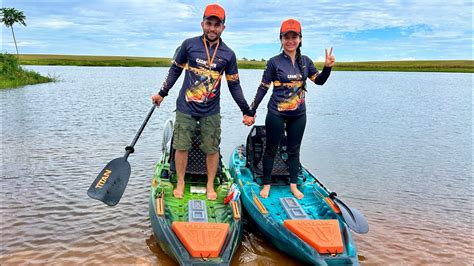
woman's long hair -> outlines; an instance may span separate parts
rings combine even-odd
[[[306,72],[304,67],[302,54],[301,53],[302,41],[300,41],[300,43],[297,49],[296,54],[296,58],[295,60],[297,63],[301,72],[302,77],[302,81],[305,82],[306,78],[305,76],[305,72]]]
[[[302,42],[302,37],[300,34],[300,42],[297,48],[296,52],[296,56],[295,60],[298,65],[301,72],[302,78],[302,80],[305,84],[306,77],[305,72],[306,72],[304,68],[303,60],[301,52]],[[283,50],[283,45],[281,45],[280,50],[280,51]],[[280,36],[280,42],[281,40],[283,36]]]

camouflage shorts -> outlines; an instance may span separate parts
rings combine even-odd
[[[196,117],[177,111],[176,112],[176,117],[173,136],[173,148],[177,150],[189,150],[192,144],[191,141],[195,131],[198,121],[201,129],[201,142],[200,149],[206,154],[212,154],[218,152],[221,138],[221,116],[218,114],[206,117]]]

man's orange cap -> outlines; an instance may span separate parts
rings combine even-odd
[[[221,20],[222,23],[225,23],[225,12],[222,6],[221,6],[217,4],[211,4],[207,5],[204,12],[203,19],[204,19],[215,16],[216,17]]]

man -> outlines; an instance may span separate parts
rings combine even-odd
[[[173,192],[174,197],[181,198],[183,197],[185,183],[184,179],[188,156],[188,151],[191,147],[191,140],[198,122],[201,129],[201,144],[200,148],[206,155],[207,173],[208,177],[207,184],[207,196],[209,200],[214,200],[218,197],[214,189],[214,181],[219,160],[220,129],[220,81],[224,71],[232,97],[238,105],[244,115],[253,117],[254,113],[249,107],[243,95],[239,80],[236,58],[235,53],[224,43],[220,37],[225,28],[225,11],[219,4],[211,4],[206,6],[201,26],[203,30],[203,35],[185,40],[175,53],[173,63],[159,93],[151,97],[154,104],[159,106],[185,68],[185,78],[176,102],[177,106],[176,117],[173,136],[173,147],[176,151],[175,156],[176,171],[178,180],[176,188]]]

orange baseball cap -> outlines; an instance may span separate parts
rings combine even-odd
[[[217,4],[210,4],[208,5],[207,5],[204,12],[203,19],[204,19],[215,16],[216,17],[221,20],[222,23],[226,22],[225,21],[225,12],[222,6],[221,6]]]
[[[292,31],[302,36],[301,30],[301,26],[300,22],[294,19],[288,19],[284,21],[283,21],[281,25],[280,32],[280,36]]]

